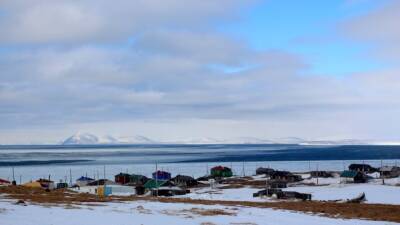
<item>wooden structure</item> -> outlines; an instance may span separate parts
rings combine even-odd
[[[345,170],[347,171],[343,171],[340,176],[342,184],[343,183],[365,183],[367,179],[365,175],[361,172],[350,170]]]
[[[269,176],[276,170],[269,168],[260,167],[256,169],[256,175],[265,175]]]
[[[376,172],[379,170],[367,164],[352,164],[350,165],[349,165],[348,169],[352,171],[355,171],[365,173],[371,173]]]
[[[400,175],[400,167],[394,166],[384,166],[380,168],[379,169],[380,177],[383,178],[392,178],[399,177]]]

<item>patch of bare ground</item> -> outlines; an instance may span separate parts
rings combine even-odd
[[[258,225],[256,223],[246,222],[242,223],[230,223],[230,225]]]
[[[192,208],[190,209],[185,209],[181,211],[184,212],[188,212],[196,215],[207,216],[225,215],[232,216],[236,215],[236,213],[230,212],[220,209],[212,209],[196,208]]]
[[[140,205],[136,207],[135,210],[137,210],[139,213],[144,214],[152,214],[152,213],[150,209],[146,209],[142,206]]]
[[[235,201],[207,200],[184,198],[143,197],[133,196],[113,197],[101,198],[95,195],[87,194],[80,194],[65,190],[59,190],[47,192],[41,189],[35,189],[17,186],[11,186],[7,187],[0,187],[0,192],[7,195],[1,195],[1,198],[20,199],[31,203],[42,204],[86,204],[106,202],[112,201],[115,202],[138,201],[142,200],[166,203],[182,203],[202,205],[220,205],[232,207],[237,207],[241,206],[250,207],[267,208],[296,211],[300,212],[316,214],[330,217],[352,219],[363,219],[383,221],[400,222],[400,205],[376,204],[341,203],[312,201],[289,201],[267,202]],[[150,213],[147,209],[137,207],[137,210],[146,213]]]

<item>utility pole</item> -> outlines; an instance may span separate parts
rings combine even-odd
[[[158,185],[158,166],[156,161],[156,169],[155,173],[156,183],[156,195],[158,198],[158,188],[159,190]]]
[[[382,171],[380,175],[382,179],[382,185],[384,185],[385,184],[384,177],[383,175],[382,177]],[[383,166],[383,161],[381,159],[381,171]]]
[[[70,179],[70,185],[72,188],[72,174],[71,167],[69,171]]]
[[[244,178],[245,175],[245,163],[243,160],[242,169],[242,174]]]
[[[12,175],[13,179],[12,182],[14,183],[15,182],[15,178],[14,167],[12,167]]]

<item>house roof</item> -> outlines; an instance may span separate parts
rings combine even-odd
[[[167,181],[161,180],[157,180],[157,181],[153,179],[149,180],[144,184],[144,187],[149,189],[154,188],[158,188],[165,184],[166,182],[167,184]]]
[[[10,184],[10,181],[3,179],[0,178],[0,185],[1,183],[4,184]]]
[[[78,181],[94,181],[94,179],[87,177],[81,176],[81,177],[76,180]]]
[[[158,174],[169,174],[170,176],[170,173],[165,171],[158,170],[158,171],[152,173],[153,175]]]
[[[349,170],[345,170],[347,171],[343,171],[340,176],[341,177],[349,178],[353,178],[357,176],[358,172]]]
[[[46,179],[42,179],[42,178],[38,180],[37,181],[37,182],[44,183],[55,183],[53,181]]]
[[[172,179],[177,180],[185,180],[186,181],[191,180],[195,180],[193,177],[185,175],[178,175],[176,176]]]
[[[120,176],[132,176],[130,174],[124,173],[120,173],[116,175],[115,176],[115,177]]]
[[[228,167],[220,166],[216,166],[211,169],[212,170],[221,170],[219,171],[228,170],[232,170]]]

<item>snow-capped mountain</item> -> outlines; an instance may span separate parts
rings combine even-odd
[[[62,142],[63,145],[85,145],[98,144],[99,142],[99,138],[94,135],[87,133],[82,133],[78,132],[78,133],[73,135]]]
[[[257,138],[251,137],[241,137],[225,139],[212,138],[208,137],[205,137],[201,138],[195,138],[189,139],[182,141],[176,141],[172,143],[183,144],[268,144],[272,143],[270,140]]]
[[[66,139],[61,143],[64,145],[84,145],[105,144],[147,144],[156,143],[156,142],[146,137],[138,135],[134,136],[116,138],[110,135],[99,137],[89,133],[82,133],[78,132],[78,133]]]
[[[134,135],[136,136],[131,136],[119,137],[118,139],[118,143],[123,144],[152,144],[157,143],[157,142],[151,139],[144,136],[138,135]]]

